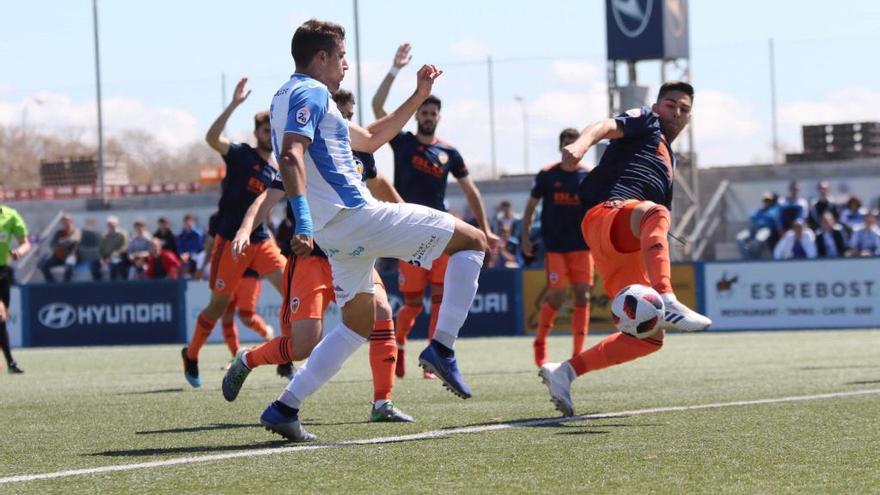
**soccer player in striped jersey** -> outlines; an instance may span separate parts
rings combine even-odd
[[[326,254],[316,243],[310,255],[302,258],[292,257],[285,271],[285,291],[281,316],[282,337],[241,353],[233,362],[224,378],[222,390],[225,398],[230,401],[235,400],[246,378],[253,369],[264,364],[283,364],[307,358],[323,334],[323,316],[330,302],[335,301],[331,268]],[[413,422],[413,418],[396,407],[392,401],[395,362],[397,354],[391,308],[384,285],[374,269],[373,278],[375,286],[375,324],[370,337],[369,353],[373,381],[374,401],[369,420],[375,422]],[[363,180],[377,199],[389,202],[403,202],[386,177],[377,170],[372,154],[354,151],[355,160]],[[267,216],[271,207],[280,199],[280,195],[269,196],[268,192],[251,206],[233,243],[237,251],[247,242],[249,229],[254,219]],[[350,121],[353,115],[354,97],[349,91],[341,89],[333,93],[333,99],[345,119]],[[293,213],[287,208],[290,218]],[[295,218],[290,220],[295,227]],[[263,204],[268,206],[258,210]]]
[[[339,371],[343,363],[365,342],[374,329],[375,312],[373,271],[377,257],[393,257],[426,267],[444,253],[450,255],[445,281],[446,294],[440,307],[436,334],[419,358],[420,365],[437,375],[446,387],[464,399],[472,395],[459,370],[453,346],[475,296],[486,245],[486,236],[479,230],[446,213],[417,204],[377,202],[361,180],[351,149],[372,153],[395,136],[431,92],[434,80],[443,73],[433,65],[424,65],[417,73],[417,89],[399,108],[365,128],[346,121],[329,96],[338,89],[348,67],[345,55],[345,33],[341,25],[310,19],[294,32],[291,48],[297,71],[276,93],[272,101],[271,114],[273,144],[296,225],[291,242],[294,253],[301,258],[309,254],[316,239],[327,254],[332,268],[335,297],[341,307],[342,321],[322,339],[278,399],[265,410],[260,421],[268,429],[296,442],[316,439],[300,425],[299,411],[301,404]]]
[[[612,140],[600,161],[580,187],[580,197],[587,211],[582,220],[581,229],[607,293],[611,298],[630,283],[651,286],[661,295],[665,308],[664,327],[685,331],[701,331],[711,326],[711,320],[687,307],[675,297],[671,283],[671,269],[668,242],[675,162],[671,144],[690,121],[694,92],[690,83],[665,82],[659,90],[656,103],[651,107],[637,108],[587,126],[575,142],[563,148],[563,164],[578,163],[590,147],[604,139]],[[563,414],[569,416],[574,414],[570,391],[571,381],[583,374],[630,361],[658,351],[663,343],[664,334],[662,328],[657,335],[641,339],[619,332],[610,335],[597,344],[562,364],[548,363],[541,367],[540,375],[548,387],[552,401]]]

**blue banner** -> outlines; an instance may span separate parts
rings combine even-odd
[[[168,280],[120,282],[51,284],[30,285],[22,287],[23,333],[25,346],[70,346],[152,344],[181,342],[185,337],[184,282]]]
[[[524,334],[522,303],[522,274],[521,270],[490,269],[480,272],[479,287],[467,319],[459,335],[463,337],[518,335]],[[389,299],[396,317],[397,312],[403,304],[403,296],[399,293],[397,271],[381,274],[389,295]],[[418,318],[409,335],[410,338],[426,338],[431,308],[429,289],[423,302],[424,310]]]
[[[635,60],[685,58],[689,57],[688,6],[687,0],[606,0],[607,56],[609,60]]]

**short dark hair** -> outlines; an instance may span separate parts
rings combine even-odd
[[[270,116],[268,111],[262,111],[255,114],[254,119],[254,128],[255,130],[262,126],[262,125],[270,123]]]
[[[679,91],[689,96],[693,103],[694,97],[694,89],[692,85],[683,81],[667,81],[661,85],[660,89],[657,96],[657,101],[660,101],[665,94],[672,91]]]
[[[346,104],[350,102],[354,103],[354,95],[349,90],[339,88],[332,96],[334,102],[338,105],[342,105]]]
[[[345,39],[345,31],[343,27],[332,22],[310,19],[298,28],[293,35],[291,43],[291,52],[297,67],[303,68],[307,67],[317,53],[322,50],[328,53],[333,53],[338,42]]]
[[[441,101],[439,98],[432,94],[433,95],[429,95],[420,105],[419,108],[422,108],[421,107],[429,104],[433,104],[437,106],[439,111],[442,108]]]
[[[559,138],[559,145],[562,146],[563,142],[569,139],[577,140],[580,136],[580,132],[573,128],[566,128],[561,131]]]

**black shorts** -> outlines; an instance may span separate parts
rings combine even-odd
[[[7,266],[0,266],[0,299],[7,308],[7,310],[10,303],[10,289],[13,279],[13,271],[11,267]]]

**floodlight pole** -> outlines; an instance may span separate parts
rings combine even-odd
[[[103,128],[100,61],[99,48],[98,13],[97,0],[93,0],[94,49],[95,55],[96,88],[97,98],[96,102],[98,123],[97,131],[98,135],[98,177],[100,196],[102,203],[106,202],[104,163]]]

